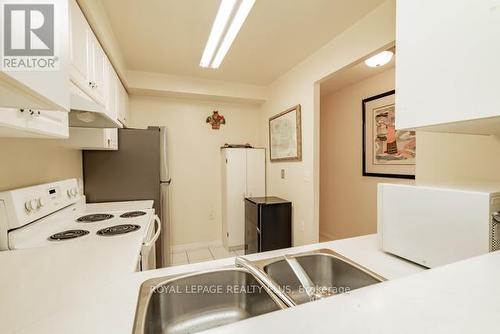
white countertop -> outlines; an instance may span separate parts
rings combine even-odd
[[[216,329],[204,332],[221,334],[232,333],[266,333],[270,328],[279,333],[308,333],[363,334],[367,333],[394,334],[430,333],[434,334],[481,333],[498,333],[500,312],[498,301],[500,294],[500,251],[406,277],[359,289],[346,294],[302,305],[279,312],[274,312]]]
[[[210,269],[234,264],[234,258],[230,258],[139,273],[132,273],[132,266],[125,259],[132,255],[124,253],[126,245],[117,243],[104,248],[99,244],[83,249],[77,246],[66,248],[56,251],[57,246],[49,249],[26,250],[26,254],[8,255],[0,252],[0,264],[16,269],[0,276],[0,288],[2,299],[2,307],[9,307],[9,313],[0,312],[0,328],[2,332],[35,333],[128,333],[132,331],[138,292],[141,284],[146,279],[206,269]],[[298,247],[292,251],[288,249],[250,255],[248,259],[258,259],[276,256],[291,252],[300,252],[313,249],[328,248],[333,249],[385,277],[389,279],[405,276],[420,272],[422,268],[377,250],[376,239],[374,235]],[[19,296],[15,290],[23,288],[23,293]],[[28,276],[21,280],[15,277],[25,274]],[[28,269],[23,269],[24,262],[28,263]],[[29,284],[37,276],[35,285]],[[237,324],[245,326],[246,321]]]
[[[500,287],[496,282],[500,277],[500,253],[491,254],[435,269],[425,271],[420,267],[377,250],[375,235],[361,237],[293,248],[292,253],[322,248],[332,249],[390,280],[345,294],[252,318],[208,331],[212,333],[254,333],[259,332],[300,333],[476,333],[479,327],[482,332],[496,332],[499,313],[496,299],[500,294]],[[0,253],[0,265],[18,269],[0,273],[0,295],[2,299],[0,314],[0,331],[6,333],[131,333],[140,283],[150,278],[219,267],[234,263],[234,258],[174,267],[139,273],[131,273],[130,265],[119,262],[123,255],[117,245],[107,250],[99,249],[90,250],[99,254],[98,261],[88,256],[77,255],[83,249],[63,250],[68,254],[62,255],[58,252],[16,255],[17,259]],[[290,253],[289,249],[247,256],[250,260]],[[80,263],[71,270],[75,255]],[[29,259],[28,269],[23,269],[23,262]],[[16,276],[22,273],[28,273],[25,279]],[[77,294],[71,298],[70,291]],[[24,290],[18,295],[18,289]]]
[[[39,248],[33,248],[0,252],[0,333],[11,333],[27,328],[39,321],[68,310],[78,312],[82,311],[75,307],[80,301],[95,297],[94,292],[101,291],[101,286],[109,282],[123,277],[125,273],[132,273],[136,268],[142,244],[140,235],[124,238],[109,239],[107,243],[99,240],[65,244]],[[36,326],[30,330],[37,333]],[[130,242],[137,236],[138,240]],[[137,247],[130,246],[135,243]],[[53,333],[65,333],[56,331]]]

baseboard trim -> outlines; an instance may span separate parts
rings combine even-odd
[[[335,240],[335,238],[334,238],[330,235],[329,234],[324,232],[320,232],[319,234],[320,238],[331,240]]]
[[[240,246],[236,246],[228,247],[229,252],[230,251],[233,251],[244,250],[245,246],[244,248],[244,245],[238,245]]]
[[[185,251],[195,249],[213,247],[222,247],[222,241],[220,240],[213,240],[215,241],[210,241],[200,242],[185,244],[173,245],[171,249],[172,249],[172,253]]]

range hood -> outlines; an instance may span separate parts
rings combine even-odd
[[[111,118],[105,111],[104,107],[91,100],[71,91],[70,102],[69,125],[71,127],[96,128],[119,128],[123,127],[118,120]]]

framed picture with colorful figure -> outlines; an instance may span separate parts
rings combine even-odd
[[[393,90],[388,92],[367,98],[362,101],[363,148],[362,152],[363,156],[362,171],[363,176],[383,177],[415,179],[416,137],[415,131],[396,130],[395,123],[397,110],[395,104],[395,91]]]

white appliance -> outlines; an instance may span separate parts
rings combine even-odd
[[[221,152],[222,174],[222,238],[224,247],[230,250],[241,249],[244,245],[245,221],[245,210],[244,199],[247,197],[262,197],[266,195],[265,149],[255,148],[222,148]]]
[[[152,201],[119,202],[114,203],[84,204],[75,178],[67,180],[12,190],[0,193],[0,250],[7,250],[55,246],[63,244],[93,240],[109,242],[115,238],[122,238],[130,241],[130,247],[137,247],[137,256],[138,270],[147,270],[155,268],[155,249],[154,245],[159,236],[161,229],[160,221],[152,208]]]
[[[407,184],[378,184],[378,226],[379,244],[382,250],[430,268],[436,267],[500,249],[500,240],[498,226],[492,215],[500,209],[500,191],[496,189],[490,189],[478,187],[472,187],[460,189],[440,188]]]
[[[168,267],[171,263],[170,202],[171,181],[168,163],[168,143],[167,128],[162,126],[145,129],[136,129],[130,128],[118,129],[118,135],[119,147],[117,151],[105,151],[83,150],[83,172],[86,201],[94,203],[139,200],[150,199],[154,201],[154,208],[162,223],[162,232],[156,247],[158,267]]]

